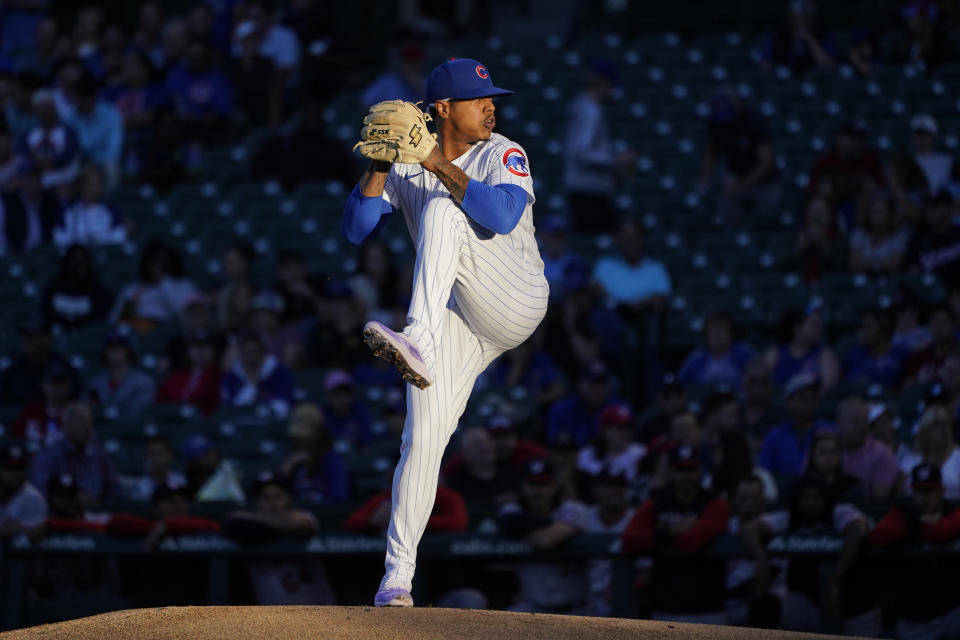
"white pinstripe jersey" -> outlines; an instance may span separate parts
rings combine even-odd
[[[532,208],[535,199],[530,168],[526,154],[520,145],[497,133],[493,133],[490,139],[473,144],[465,153],[451,162],[459,168],[470,178],[489,185],[512,184],[521,187],[527,194],[527,202],[517,226],[507,235],[514,249],[535,269],[543,271],[543,264],[535,238]],[[386,181],[383,197],[391,206],[402,211],[410,235],[415,243],[419,234],[420,214],[428,200],[437,197],[449,196],[449,192],[434,174],[425,170],[420,164],[404,164],[394,163]]]

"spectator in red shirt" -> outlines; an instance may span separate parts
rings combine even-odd
[[[44,372],[42,384],[43,402],[25,404],[14,422],[12,432],[13,436],[46,446],[55,442],[62,437],[61,422],[63,408],[73,399],[73,383],[70,370],[62,363],[54,362]]]
[[[427,532],[461,533],[466,531],[468,526],[468,512],[463,496],[455,490],[438,485],[432,512],[426,526]],[[388,528],[391,514],[391,492],[387,490],[376,494],[349,515],[344,523],[344,529],[353,533],[382,536]]]
[[[927,325],[931,339],[931,343],[908,359],[906,363],[906,376],[909,381],[919,383],[928,383],[936,380],[940,368],[949,355],[956,352],[958,347],[956,321],[953,310],[947,304],[939,304],[932,307],[927,314]]]
[[[809,198],[805,207],[795,241],[794,252],[790,266],[801,271],[805,281],[809,284],[815,284],[826,274],[848,270],[847,241],[840,231],[836,207],[831,198],[821,195],[814,195]]]
[[[184,484],[160,484],[151,494],[152,518],[128,514],[113,514],[106,523],[106,532],[114,536],[147,537],[146,548],[153,549],[164,536],[191,533],[218,533],[222,530],[220,524],[208,519],[190,515],[191,503],[190,495]]]
[[[667,548],[677,551],[679,555],[655,557],[648,594],[655,619],[720,624],[725,623],[725,560],[710,559],[696,555],[719,535],[726,532],[730,515],[730,503],[725,499],[715,497],[701,487],[702,465],[694,449],[686,445],[671,450],[669,478],[667,486],[642,503],[624,532],[622,539],[622,551],[629,554],[648,553]]]
[[[955,587],[956,577],[955,565],[935,556],[911,556],[907,558],[885,558],[883,576],[888,579],[897,596],[897,637],[907,639],[960,637],[960,594]],[[944,504],[944,489],[939,466],[923,463],[914,468],[911,475],[911,496],[900,501],[887,512],[869,535],[870,543],[877,547],[886,547],[905,542],[920,542],[942,545],[952,542],[960,536],[960,506]]]
[[[546,458],[550,452],[537,442],[520,438],[512,419],[508,416],[501,414],[494,414],[487,423],[487,430],[491,436],[494,447],[495,460],[498,472],[503,475],[508,475],[522,472],[530,460]],[[464,453],[457,453],[445,465],[445,473],[455,473],[466,462]]]
[[[188,364],[187,368],[172,371],[162,382],[155,399],[155,404],[186,404],[194,406],[205,415],[212,415],[220,405],[220,375],[214,335],[206,332],[198,332],[188,336],[187,342]]]
[[[848,223],[852,223],[857,203],[860,198],[874,189],[885,185],[884,168],[877,153],[866,146],[866,129],[864,123],[857,121],[846,121],[836,132],[834,148],[816,160],[809,174],[808,191],[810,195],[827,195],[835,202],[840,215]]]

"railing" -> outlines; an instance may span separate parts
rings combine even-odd
[[[284,539],[258,545],[241,544],[220,535],[179,535],[166,538],[152,551],[145,550],[143,539],[119,539],[103,534],[75,533],[57,533],[33,542],[25,535],[14,536],[0,548],[0,564],[4,584],[2,625],[4,629],[19,628],[23,613],[27,568],[30,559],[42,556],[98,556],[127,558],[150,557],[193,557],[206,559],[207,586],[206,599],[208,605],[228,604],[229,563],[233,560],[275,559],[285,557],[360,557],[381,558],[386,550],[383,538],[339,533],[323,533],[302,539]],[[610,557],[613,561],[613,616],[629,617],[633,614],[632,585],[635,576],[634,557],[621,554],[619,536],[600,534],[578,536],[556,550],[547,551],[537,550],[528,542],[495,536],[472,534],[432,534],[423,538],[417,555],[426,563],[447,558],[467,558],[509,561],[536,560],[562,560]],[[843,545],[842,537],[826,535],[787,535],[774,537],[768,544],[769,554],[779,556],[835,556]],[[889,551],[872,551],[878,558],[909,555],[956,556],[960,546],[960,541],[946,546],[920,545],[903,546]],[[702,554],[707,558],[740,557],[746,554],[737,536],[718,537]]]

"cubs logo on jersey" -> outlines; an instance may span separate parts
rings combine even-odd
[[[529,177],[529,171],[526,157],[519,148],[513,147],[504,152],[502,160],[504,167],[512,174],[522,177]]]

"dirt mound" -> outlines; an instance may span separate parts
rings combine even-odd
[[[188,640],[264,640],[276,638],[284,640],[409,640],[455,639],[464,640],[535,639],[606,640],[611,639],[758,640],[805,639],[835,637],[725,627],[619,619],[431,608],[318,607],[313,606],[251,607],[174,607],[120,611],[54,624],[39,626],[0,634],[0,640]]]

